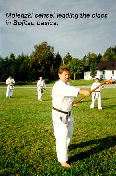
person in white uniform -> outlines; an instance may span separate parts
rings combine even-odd
[[[101,101],[101,95],[100,91],[102,87],[103,89],[103,86],[101,86],[93,92],[92,93],[92,102],[90,106],[90,108],[94,108],[94,105],[97,98],[98,101],[98,109],[102,110]],[[92,84],[91,89],[92,90],[96,88],[96,87],[100,85],[99,80],[99,78],[96,78],[94,83]]]
[[[6,97],[7,98],[8,98],[12,97],[13,93],[13,92],[15,81],[12,77],[13,76],[9,76],[9,77],[6,81],[7,86]]]
[[[80,90],[80,89],[69,85],[69,82],[68,84],[70,70],[67,68],[60,68],[59,71],[59,81],[56,82],[53,87],[52,92],[52,106],[53,104],[52,115],[53,123],[54,133],[56,141],[56,148],[57,156],[58,160],[62,166],[70,168],[71,167],[68,163],[68,152],[67,154],[68,147],[71,141],[73,130],[73,123],[72,108],[72,104],[74,100],[74,97],[76,97],[80,94],[85,94],[83,95],[89,96],[90,94],[90,92],[86,90]]]
[[[44,88],[45,90],[46,85],[45,87],[45,83],[43,79],[41,78],[43,77],[40,77],[37,83],[37,86],[38,98],[39,101],[43,101],[41,99],[43,91]]]

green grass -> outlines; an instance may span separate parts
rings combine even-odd
[[[73,86],[87,86],[85,85],[91,86],[91,85],[93,82],[93,80],[85,80],[81,79],[77,80],[73,80],[69,79],[70,84]],[[31,84],[33,85],[15,85],[15,87],[20,87],[18,86],[23,87],[36,87],[36,84]],[[46,87],[52,87],[56,81],[50,81],[49,84],[47,82]],[[6,87],[6,86],[5,82],[4,84],[0,84],[0,87]]]
[[[45,90],[42,97],[43,101],[38,103],[37,97],[37,93],[36,89],[32,88],[28,89],[29,88],[23,89],[15,88],[13,94],[14,98],[6,99],[5,96],[6,88],[0,88],[0,133],[1,137],[0,150],[1,148],[0,164],[1,166],[0,175],[23,176],[45,176],[63,176],[107,176],[112,176],[116,175],[116,89],[103,89],[101,95],[102,93],[102,105],[103,109],[102,111],[97,109],[97,102],[94,109],[90,109],[89,107],[91,103],[91,97],[88,97],[79,103],[78,102],[78,106],[73,108],[73,115],[75,120],[74,125],[74,131],[71,145],[69,151],[69,162],[71,165],[71,169],[61,167],[57,160],[56,156],[55,145],[55,141],[53,133],[52,118],[51,111],[52,107],[51,88]],[[83,85],[83,82],[80,82],[80,85]]]

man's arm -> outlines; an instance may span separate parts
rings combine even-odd
[[[86,96],[90,96],[90,92],[86,90],[79,90],[79,94],[82,95],[82,94]]]

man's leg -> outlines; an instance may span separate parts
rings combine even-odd
[[[42,89],[38,90],[38,100],[41,101],[41,90]]]
[[[72,137],[73,131],[73,127],[74,121],[72,115],[69,117],[68,126],[68,130],[67,143],[67,149],[70,144]]]
[[[99,91],[98,96],[98,109],[102,110],[101,101],[101,93]]]
[[[68,159],[67,143],[67,139],[68,133],[67,124],[64,124],[60,119],[59,113],[55,112],[53,116],[53,123],[54,129],[54,133],[56,140],[56,149],[58,161],[60,162],[62,166],[66,167],[70,167],[71,166],[67,163]]]
[[[13,90],[11,88],[9,91],[9,97],[12,97],[13,93]]]
[[[7,99],[9,96],[9,87],[7,85],[6,97]]]
[[[94,108],[94,105],[96,97],[96,93],[94,91],[92,94],[92,102],[90,106],[90,108]]]

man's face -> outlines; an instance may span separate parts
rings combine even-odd
[[[61,80],[66,83],[67,83],[69,79],[69,73],[70,75],[69,71],[63,71],[63,73],[61,74],[59,74],[60,81]]]
[[[97,79],[94,81],[98,82],[100,80]]]

